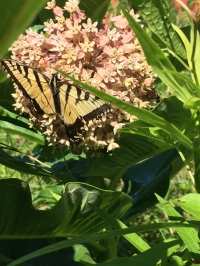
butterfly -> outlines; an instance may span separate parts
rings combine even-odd
[[[61,82],[58,78],[57,74],[52,74],[51,78],[44,75],[37,70],[18,61],[10,59],[2,59],[0,62],[6,73],[8,73],[11,80],[20,91],[30,102],[38,114],[43,114],[50,115],[57,114],[62,120],[66,130],[66,133],[69,138],[73,138],[81,129],[84,123],[94,119],[100,119],[101,114],[108,113],[111,109],[110,104],[89,92],[75,85],[72,85],[66,82]]]

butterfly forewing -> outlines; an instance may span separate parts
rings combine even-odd
[[[9,59],[2,59],[1,63],[6,72],[10,75],[10,77],[15,84],[17,85],[19,90],[21,90],[24,95],[31,100],[36,101],[39,107],[44,113],[49,114],[53,114],[56,112],[55,109],[54,101],[52,92],[49,86],[48,82],[48,78],[43,76],[43,75],[34,69],[30,67],[13,60]],[[36,105],[35,108],[37,109]]]

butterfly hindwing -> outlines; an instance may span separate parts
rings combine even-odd
[[[64,84],[60,87],[59,91],[60,97],[60,107],[61,105],[60,112],[65,124],[69,126],[76,123],[77,119],[82,119],[87,122],[96,118],[101,114],[109,110],[111,106],[104,101],[92,94],[78,87],[70,85]]]

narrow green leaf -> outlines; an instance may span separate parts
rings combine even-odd
[[[192,128],[192,130],[194,126],[191,118],[192,115],[190,110],[186,110],[183,103],[174,96],[169,96],[171,97],[165,98],[151,111],[155,114],[161,117],[177,127],[180,130],[184,130],[187,128]],[[128,124],[127,124],[125,128],[130,128],[135,127],[139,130],[138,131],[142,129],[146,130],[153,126],[147,122],[144,122],[140,120],[137,120],[133,122]],[[161,141],[163,139],[157,139]]]
[[[126,225],[116,218],[106,212],[100,208],[94,205],[91,205],[92,208],[98,213],[101,218],[105,221],[113,228],[117,229],[121,229],[128,228]],[[132,234],[127,234],[123,235],[135,248],[141,252],[143,252],[150,248],[150,246],[141,238],[135,233],[130,233]]]
[[[172,71],[165,70],[163,74],[160,70],[160,73],[164,75],[168,75],[170,78],[170,88],[173,95],[175,95],[180,101],[182,98],[182,102],[184,102],[191,98],[191,96],[195,95],[195,94],[200,96],[200,87],[195,84],[194,83],[190,78],[183,74]]]
[[[35,175],[44,176],[53,177],[53,174],[50,172],[34,164],[29,163],[25,163],[18,160],[14,157],[10,155],[1,149],[0,150],[0,164],[20,172]]]
[[[187,84],[184,84],[183,79],[180,74],[177,73],[175,69],[171,63],[167,58],[165,55],[157,45],[148,35],[141,27],[130,15],[123,7],[121,7],[123,12],[127,19],[132,29],[135,33],[146,56],[147,60],[147,61],[152,67],[155,72],[159,77],[170,89],[171,93],[184,102],[190,98],[193,97],[188,89],[188,88]]]
[[[191,45],[189,41],[186,36],[180,28],[173,24],[172,25],[172,26],[176,32],[177,32],[185,47],[186,52],[187,54],[187,58],[190,59],[191,53]]]
[[[105,262],[105,266],[110,265],[114,266],[119,265],[133,266],[133,264],[142,266],[151,265],[156,265],[156,261],[157,262],[162,259],[166,259],[166,252],[170,249],[169,254],[180,247],[181,241],[179,240],[170,240],[163,241],[163,242],[157,245],[153,248],[148,250],[144,253],[130,258],[120,258],[109,262]],[[110,237],[121,235],[118,232],[122,230],[113,230],[109,232],[104,232],[92,234],[89,234],[71,239],[65,240],[55,244],[49,245],[48,247],[42,248],[38,250],[20,258],[7,265],[9,266],[15,266],[21,263],[36,257],[58,250],[72,246],[76,244],[89,242],[88,240],[92,241],[96,241]],[[123,229],[125,235],[125,231],[131,231],[132,227],[127,229]],[[153,264],[148,264],[150,260]],[[104,262],[98,265],[104,265]]]
[[[198,24],[198,22],[194,22],[192,21],[191,23],[193,27],[191,27],[191,45],[193,48],[191,52],[191,62],[190,62],[192,70],[193,70],[192,75],[193,73],[194,79],[196,84],[200,85],[200,59],[199,61],[200,55],[200,36],[198,28],[200,26],[196,25]],[[200,96],[200,91],[199,94],[198,96]]]
[[[107,262],[100,263],[97,265],[104,266],[124,266],[122,265],[131,266],[145,266],[150,265],[148,266],[162,265],[160,264],[161,260],[163,266],[165,261],[167,266],[168,264],[168,256],[169,256],[179,248],[180,248],[181,242],[180,240],[169,239],[162,242],[156,245],[150,249],[142,253],[137,255],[130,258],[118,258],[114,260]]]
[[[183,228],[176,228],[176,230],[180,237],[183,241],[187,247],[190,252],[191,256],[195,259],[197,257],[195,256],[199,254],[199,248],[198,241],[199,243],[198,232],[193,228],[187,228],[187,230],[184,226]],[[180,222],[181,221],[185,221],[182,223],[187,224],[188,224],[180,214],[165,200],[158,195],[156,195],[157,198],[160,203],[164,209],[168,216],[171,221],[176,221],[177,219],[177,226]]]
[[[184,107],[187,109],[196,109],[200,107],[200,98],[196,97],[192,97],[192,98],[188,100],[188,101],[184,103]]]
[[[0,129],[6,130],[4,131],[11,134],[16,134],[25,137],[25,138],[30,140],[39,145],[43,145],[45,144],[45,140],[43,135],[42,134],[38,132],[36,133],[30,130],[23,127],[18,126],[6,121],[2,121],[1,119],[0,124]]]
[[[113,105],[129,113],[136,116],[142,120],[150,123],[153,125],[158,127],[164,131],[171,135],[176,139],[180,141],[181,145],[182,144],[189,149],[192,149],[193,146],[191,141],[175,127],[175,126],[168,122],[164,119],[144,109],[139,108],[132,105],[107,94],[102,91],[99,90],[80,81],[68,75],[64,72],[59,70],[56,70],[59,72],[64,76],[69,78],[77,84],[83,88],[89,91],[108,102],[109,102]]]

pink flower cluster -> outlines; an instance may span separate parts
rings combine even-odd
[[[50,9],[54,12],[55,20],[51,19],[44,23],[43,31],[39,33],[37,31],[30,29],[26,31],[26,35],[20,35],[17,41],[15,41],[10,49],[12,52],[12,58],[35,68],[45,75],[49,77],[55,72],[54,68],[60,69],[70,75],[82,81],[100,89],[116,97],[139,107],[150,109],[156,96],[153,83],[154,79],[151,67],[148,65],[141,47],[135,35],[132,31],[125,17],[120,15],[111,19],[113,25],[98,29],[97,22],[92,22],[90,18],[85,18],[84,11],[80,10],[78,0],[69,0],[62,9],[56,5],[55,0],[47,3],[46,9]],[[132,121],[136,118],[113,107],[112,115],[108,116],[100,123],[90,125],[97,130],[90,130],[82,136],[79,146],[83,149],[97,149],[107,147],[108,151],[118,147],[116,130],[122,127],[124,122]],[[56,136],[53,141],[49,136],[49,141],[64,143],[70,147],[70,140],[63,141],[63,137]],[[98,131],[104,129],[108,124],[110,129],[101,134],[102,140],[99,136]],[[132,11],[129,13],[139,22],[138,16]],[[64,12],[68,11],[71,16],[65,19]],[[66,80],[66,78],[59,76],[62,80]]]

